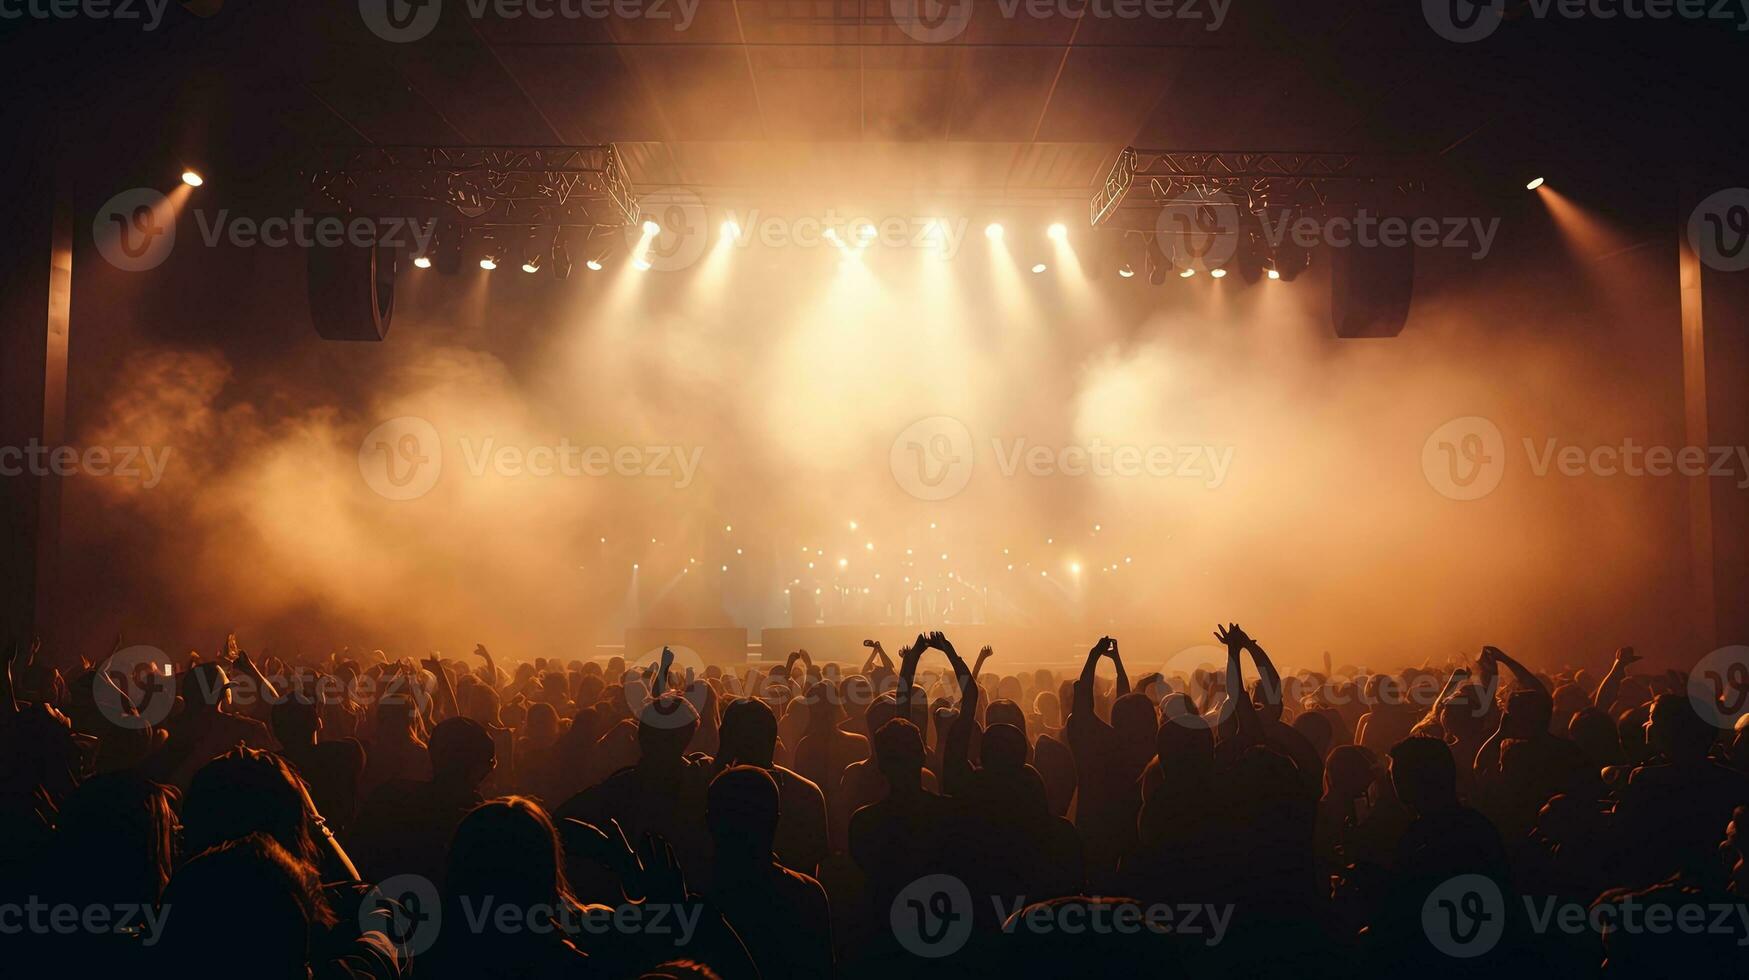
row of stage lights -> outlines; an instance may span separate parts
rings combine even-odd
[[[1310,255],[1300,248],[1266,249],[1241,234],[1242,244],[1226,259],[1202,262],[1208,277],[1220,281],[1237,269],[1247,283],[1261,277],[1271,281],[1293,281],[1309,262]],[[1145,234],[1144,268],[1151,283],[1158,286],[1174,275],[1181,279],[1192,279],[1200,273],[1192,262],[1175,263],[1159,245],[1159,234]],[[535,274],[549,267],[557,279],[568,279],[573,267],[562,229],[555,233],[550,249],[526,249],[520,267],[525,274]],[[855,242],[847,242],[828,226],[822,236],[848,258],[857,257],[877,235],[873,225],[863,223],[851,235]],[[649,248],[663,230],[655,220],[645,219],[641,225],[642,239],[631,249],[631,266],[639,271],[650,271]],[[481,270],[494,272],[506,261],[512,246],[494,243],[478,261]],[[610,243],[595,248],[583,264],[590,272],[602,272],[613,249]],[[431,269],[434,264],[433,255],[442,243],[435,241],[412,260],[416,269]],[[1062,246],[1070,236],[1066,224],[1058,221],[1047,226],[1045,237]],[[722,222],[719,229],[723,240],[740,241],[743,231],[733,219]],[[991,222],[984,227],[985,238],[1000,244],[1008,232],[1001,223]],[[1131,261],[1121,261],[1116,271],[1123,280],[1135,278],[1139,271]],[[183,174],[184,182],[196,188],[204,182],[199,174],[191,170]],[[926,233],[939,242],[943,238],[939,223],[931,222]],[[1050,267],[1044,261],[1030,265],[1032,274],[1044,274]],[[1546,183],[1540,175],[1524,185],[1534,192]]]

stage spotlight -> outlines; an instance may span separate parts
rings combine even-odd
[[[645,235],[652,237],[660,233],[661,229],[660,225],[653,220],[647,219],[642,223],[642,230]]]
[[[1118,272],[1119,276],[1126,279],[1135,277],[1135,272],[1131,266],[1126,263],[1119,267]]]
[[[824,238],[835,247],[843,248],[844,244],[837,234],[835,229],[831,227],[827,227],[822,234]]]
[[[1193,278],[1196,274],[1195,269],[1187,267],[1179,272],[1179,277],[1184,279]]]
[[[741,231],[738,225],[733,219],[723,221],[720,229],[722,237],[731,241],[739,239]]]
[[[489,256],[482,257],[479,263],[481,269],[488,271],[495,271],[498,265],[496,260],[493,256]]]
[[[1038,263],[1031,266],[1031,271],[1035,274],[1041,274],[1047,270],[1047,265],[1043,263]]]
[[[204,183],[204,178],[197,172],[191,169],[186,169],[181,175],[181,179],[183,183],[191,187],[201,187]]]
[[[864,223],[857,226],[856,233],[859,243],[864,245],[873,240],[876,234],[876,229],[872,224]]]
[[[1225,278],[1227,274],[1227,270],[1224,267],[1211,270],[1210,274],[1212,278],[1219,279]]]
[[[1049,238],[1055,241],[1064,241],[1067,237],[1067,230],[1065,225],[1059,222],[1051,224],[1046,231]]]
[[[999,241],[1003,238],[1004,232],[1003,226],[998,223],[992,223],[986,226],[985,231],[986,237],[993,241]]]
[[[541,256],[537,254],[529,257],[522,263],[521,268],[525,273],[532,274],[538,273],[542,266],[543,261]]]
[[[602,262],[596,259],[588,259],[585,264],[586,268],[592,271],[601,271],[603,267]]]
[[[632,266],[640,271],[649,271],[652,267],[651,263],[641,256],[633,261]]]
[[[1271,280],[1280,280],[1281,276],[1280,271],[1272,267],[1267,270],[1267,278]]]
[[[1533,179],[1526,184],[1526,189],[1534,191],[1544,185],[1545,179],[1539,176]]]
[[[424,254],[419,254],[413,260],[413,264],[416,268],[423,269],[429,269],[432,264],[430,257]]]

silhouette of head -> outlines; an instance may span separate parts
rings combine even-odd
[[[1676,763],[1696,763],[1705,759],[1719,731],[1700,717],[1687,697],[1679,694],[1663,694],[1654,699],[1646,724],[1647,741],[1656,750]]]
[[[985,729],[980,745],[982,766],[991,773],[1019,773],[1026,765],[1028,749],[1027,740],[1021,729],[1011,724],[998,722]]]
[[[726,850],[757,855],[770,855],[780,813],[780,795],[776,783],[765,769],[743,765],[728,768],[714,778],[707,791],[706,822],[720,853]]]
[[[1155,734],[1155,753],[1164,772],[1191,775],[1204,773],[1213,768],[1215,743],[1213,728],[1208,720],[1192,712],[1178,714],[1160,723]]]
[[[274,736],[281,746],[289,750],[314,744],[322,727],[322,723],[319,711],[315,704],[296,697],[288,697],[272,708],[270,719]]]
[[[638,743],[644,760],[658,762],[679,762],[698,727],[699,717],[697,712],[686,698],[677,693],[670,692],[652,700],[645,704],[639,714],[638,729]]]
[[[889,721],[897,716],[897,697],[892,694],[883,694],[871,704],[865,719],[868,734],[872,736]]]
[[[807,714],[807,729],[811,732],[820,732],[834,727],[843,717],[838,690],[829,682],[823,681],[810,686],[805,696],[805,703]]]
[[[1506,709],[1510,720],[1504,733],[1507,737],[1526,738],[1538,738],[1548,735],[1553,713],[1553,703],[1548,695],[1538,690],[1517,690],[1508,695]]]
[[[1597,708],[1586,708],[1574,714],[1568,725],[1568,736],[1585,754],[1587,761],[1598,767],[1620,764],[1622,760],[1621,747],[1615,724],[1605,712]]]
[[[241,746],[210,761],[195,773],[183,802],[182,813],[185,847],[194,853],[256,833],[268,834],[292,856],[314,865],[316,853],[309,819],[312,809],[304,782],[278,755]]]
[[[1328,752],[1334,737],[1334,729],[1328,717],[1319,712],[1311,711],[1297,715],[1291,726],[1307,739],[1316,753],[1321,757]]]
[[[1333,799],[1350,800],[1365,795],[1374,781],[1377,768],[1377,759],[1371,751],[1359,745],[1346,745],[1333,748],[1326,757],[1325,782],[1329,794]]]
[[[920,780],[924,757],[924,747],[921,733],[909,720],[894,718],[883,725],[874,735],[874,749],[878,768],[893,786],[915,784]]]
[[[1457,802],[1455,761],[1449,747],[1442,740],[1425,736],[1413,736],[1397,743],[1390,751],[1390,776],[1397,796],[1402,803],[1420,815],[1454,806]]]
[[[1147,695],[1139,692],[1132,692],[1117,699],[1111,710],[1112,726],[1121,742],[1130,747],[1151,747],[1158,728],[1155,704]]]
[[[1002,724],[1012,726],[1024,734],[1026,730],[1026,721],[1025,714],[1014,700],[1006,699],[998,699],[989,703],[985,713],[985,725]]]
[[[99,774],[86,780],[62,803],[57,818],[57,840],[61,855],[53,870],[80,889],[87,899],[111,903],[157,903],[170,874],[175,853],[175,815],[169,789],[128,771]]]
[[[492,897],[493,901],[526,909],[553,908],[562,902],[572,901],[564,875],[562,853],[555,826],[538,802],[518,795],[484,802],[468,813],[458,825],[450,845],[444,881],[445,892],[455,896]]]
[[[741,764],[768,767],[772,765],[778,733],[777,719],[769,706],[757,699],[743,699],[732,702],[724,711],[720,731],[719,759]]]
[[[452,717],[437,724],[432,730],[427,747],[434,782],[469,790],[475,790],[495,768],[495,745],[486,728],[472,718]]]
[[[165,918],[162,936],[154,951],[170,968],[170,975],[180,975],[194,964],[246,965],[247,976],[264,980],[308,980],[310,934],[331,927],[336,921],[323,895],[314,867],[296,859],[266,834],[252,834],[200,852],[177,871],[164,891],[164,904],[176,913]],[[242,915],[247,928],[235,925]]]

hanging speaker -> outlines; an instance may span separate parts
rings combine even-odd
[[[1402,332],[1409,314],[1414,284],[1414,246],[1387,247],[1351,245],[1326,249],[1331,261],[1332,319],[1336,337],[1347,339],[1395,337]]]
[[[378,243],[369,246],[307,247],[307,292],[311,317],[317,333],[325,340],[379,342],[385,339],[393,313],[397,255],[395,247]]]

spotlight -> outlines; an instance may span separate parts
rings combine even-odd
[[[197,172],[191,169],[186,169],[181,175],[181,179],[183,183],[191,187],[201,187],[204,183],[204,178]]]
[[[1184,279],[1193,278],[1196,274],[1195,269],[1187,267],[1179,272],[1179,277]]]
[[[1037,263],[1031,267],[1031,271],[1035,274],[1039,274],[1045,272],[1047,268],[1047,265],[1043,263]]]
[[[993,241],[999,241],[1003,238],[1004,232],[1003,226],[998,223],[992,223],[986,226],[985,231],[986,237]]]
[[[1281,273],[1277,269],[1272,267],[1267,270],[1267,278],[1271,280],[1281,280]]]
[[[489,255],[480,260],[479,264],[481,269],[488,271],[494,271],[497,267],[497,260],[493,257]]]
[[[1061,242],[1067,238],[1067,230],[1065,225],[1059,222],[1051,224],[1047,230],[1047,234],[1050,239]]]
[[[654,236],[660,233],[661,229],[659,224],[653,220],[647,219],[642,223],[642,230],[646,236]]]
[[[632,263],[634,267],[640,271],[649,271],[653,266],[644,258],[640,256]]]
[[[1117,269],[1119,276],[1126,279],[1135,277],[1135,272],[1129,264],[1125,263]]]
[[[538,273],[542,265],[542,257],[538,255],[532,255],[522,263],[521,268],[525,273],[532,274]]]
[[[423,269],[429,269],[432,264],[431,258],[424,254],[420,254],[413,259],[413,264],[416,268]]]
[[[602,263],[598,260],[593,258],[586,261],[585,266],[591,271],[601,271],[603,267]]]
[[[739,226],[733,219],[723,221],[720,229],[722,237],[729,240],[735,240],[739,239],[741,232]]]
[[[1224,268],[1218,268],[1211,270],[1210,274],[1212,278],[1221,279],[1227,275],[1227,270]]]
[[[865,245],[875,237],[876,233],[875,227],[872,224],[864,223],[857,226],[856,233],[859,242]]]
[[[843,248],[844,244],[837,234],[835,228],[827,227],[823,233],[823,237],[835,247]]]
[[[1529,181],[1526,185],[1526,190],[1535,190],[1544,185],[1545,179],[1539,176]]]

